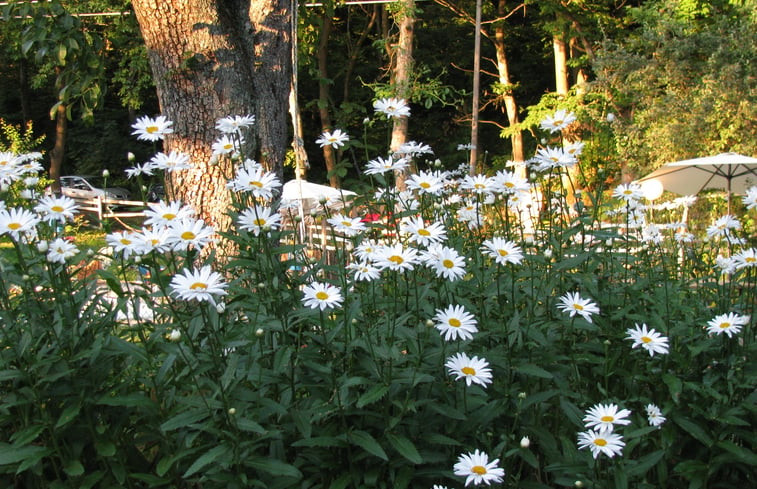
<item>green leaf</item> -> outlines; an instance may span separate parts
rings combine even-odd
[[[74,420],[79,413],[81,406],[78,404],[77,404],[66,407],[61,414],[54,428],[59,428],[64,426]]]
[[[657,450],[641,457],[637,463],[628,469],[628,476],[633,477],[639,477],[644,475],[649,469],[657,464],[663,457],[665,453],[664,450]]]
[[[546,370],[542,368],[532,364],[524,364],[517,366],[514,370],[525,375],[548,379],[554,378],[552,374]]]
[[[26,446],[20,447],[4,443],[0,443],[0,465],[8,465],[23,461],[27,458],[35,456],[42,452],[48,452],[48,448],[41,446]]]
[[[175,429],[182,428],[200,421],[204,419],[208,416],[207,410],[201,409],[193,410],[183,412],[171,418],[162,424],[160,427],[162,431],[170,431]]]
[[[461,443],[447,436],[440,434],[436,433],[432,433],[424,437],[428,443],[444,445],[455,446],[460,446]]]
[[[346,489],[352,481],[350,474],[345,474],[330,484],[329,489]]]
[[[22,373],[16,369],[6,369],[0,371],[0,381],[4,381],[13,380],[21,377]]]
[[[395,450],[401,455],[414,464],[417,465],[421,464],[423,461],[421,456],[414,444],[407,438],[403,436],[390,433],[386,433],[386,438]]]
[[[388,462],[388,457],[383,449],[376,440],[367,432],[359,430],[355,430],[348,433],[348,440],[355,445],[359,446],[369,453]]]
[[[236,418],[236,424],[239,429],[243,431],[256,433],[261,434],[267,433],[266,432],[265,428],[259,424],[247,418]]]
[[[369,405],[379,400],[385,396],[389,389],[389,387],[385,385],[381,384],[377,384],[360,396],[356,403],[356,408],[361,408],[367,405]]]
[[[34,441],[45,428],[44,425],[32,425],[18,431],[11,436],[10,439],[14,444],[16,446],[24,446],[29,444]]]
[[[688,418],[682,417],[676,417],[672,420],[692,436],[708,447],[712,446],[713,440],[707,432],[701,427]]]
[[[318,437],[307,438],[296,441],[292,443],[292,446],[297,447],[340,447],[345,446],[345,441],[339,438],[330,436],[316,436]]]
[[[740,461],[754,467],[757,466],[757,455],[752,451],[746,448],[737,445],[730,441],[724,440],[716,443],[716,446],[725,450],[736,457]]]
[[[71,477],[81,476],[84,472],[84,468],[82,464],[77,460],[71,460],[64,464],[63,469],[66,474]]]
[[[96,442],[95,445],[96,450],[100,456],[107,457],[112,457],[116,452],[116,448],[115,444],[109,441],[102,441],[100,442]]]
[[[218,458],[230,452],[229,447],[225,445],[219,445],[209,450],[195,460],[195,461],[187,470],[182,477],[188,477],[194,474],[198,471],[214,461]]]
[[[259,458],[248,460],[246,463],[256,469],[264,471],[275,476],[292,477],[298,479],[302,477],[302,473],[294,466],[276,459]]]

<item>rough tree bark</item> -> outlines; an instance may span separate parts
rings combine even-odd
[[[395,97],[403,99],[409,99],[411,94],[411,79],[414,61],[413,56],[413,47],[415,16],[415,0],[401,0],[402,6],[399,12],[395,14],[395,20],[399,28],[399,35],[397,44],[394,50],[394,65],[392,71],[392,81]],[[404,116],[398,118],[394,118],[391,137],[390,150],[395,151],[407,141],[408,127],[408,117]],[[403,172],[396,176],[397,187],[401,190],[405,188],[405,176]]]
[[[256,118],[254,141],[248,141],[248,147],[257,149],[255,157],[270,170],[281,176],[285,152],[288,145],[287,107],[291,80],[291,0],[176,0],[169,2],[158,0],[133,0],[132,4],[147,47],[162,114],[174,122],[174,133],[164,140],[164,151],[179,150],[190,156],[195,169],[170,173],[168,187],[174,190],[173,199],[180,199],[195,208],[199,216],[218,229],[226,229],[229,223],[226,214],[231,198],[225,187],[227,176],[231,174],[228,161],[211,164],[211,144],[219,135],[215,129],[215,121],[223,116],[255,114]]]
[[[318,109],[322,131],[332,131],[332,124],[330,114],[330,87],[333,82],[329,79],[328,68],[328,43],[333,25],[333,10],[326,8],[321,18],[321,29],[319,35],[317,58],[319,78],[319,88]],[[340,179],[335,171],[336,165],[336,150],[330,145],[325,145],[322,149],[330,185],[335,188],[340,188]]]

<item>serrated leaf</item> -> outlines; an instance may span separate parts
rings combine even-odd
[[[356,407],[359,408],[369,405],[379,400],[385,396],[389,389],[389,387],[383,384],[379,384],[374,386],[359,397],[356,403]]]
[[[421,456],[414,444],[407,438],[403,436],[390,433],[386,433],[386,438],[395,450],[413,464],[418,465],[422,463],[423,461]]]
[[[373,436],[366,432],[359,430],[348,432],[348,440],[355,445],[359,446],[369,453],[388,462],[388,457],[383,449]]]
[[[209,450],[195,460],[195,461],[187,470],[182,477],[189,477],[215,460],[223,455],[225,455],[229,452],[229,448],[225,445],[219,445]]]

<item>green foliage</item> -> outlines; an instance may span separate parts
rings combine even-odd
[[[323,226],[327,237],[319,244],[298,228],[302,218],[297,209],[278,209],[288,226],[267,225],[255,230],[235,225],[220,234],[221,244],[213,251],[169,246],[165,251],[138,251],[136,234],[106,237],[117,250],[109,257],[78,252],[62,263],[49,261],[41,243],[67,236],[69,231],[42,221],[26,234],[11,226],[8,210],[0,211],[2,238],[10,245],[0,256],[0,434],[0,484],[7,487],[338,488],[462,487],[465,479],[452,474],[459,455],[481,449],[505,471],[504,485],[535,488],[572,486],[577,479],[587,487],[746,487],[755,481],[755,267],[747,264],[728,275],[715,267],[717,255],[752,250],[732,239],[753,236],[754,228],[732,229],[733,234],[687,243],[674,240],[672,231],[663,230],[660,239],[649,239],[635,223],[639,209],[611,197],[603,185],[584,192],[581,201],[569,205],[565,196],[577,194],[560,168],[543,173],[533,172],[527,185],[544,200],[516,206],[514,194],[486,195],[461,188],[465,178],[460,172],[444,193],[400,194],[393,186],[393,174],[376,175],[371,184],[388,190],[377,199],[360,196],[342,212],[381,214],[362,234],[341,233],[323,221],[344,222],[334,208],[314,203],[303,224]],[[441,224],[447,233],[444,244],[463,256],[464,272],[451,281],[419,262],[404,271],[384,268],[376,280],[360,281],[346,265],[356,260],[353,250],[373,237],[424,254],[429,249],[410,240],[402,220],[413,216]],[[575,444],[587,408],[608,401],[630,410],[629,425],[614,427],[626,443],[620,455],[595,459]],[[470,339],[446,341],[435,327],[437,312],[458,304],[475,317],[477,330]],[[487,387],[452,376],[444,364],[457,352],[485,359],[493,375]],[[650,355],[643,347],[631,348],[627,330],[642,322],[669,338],[669,352]],[[340,289],[339,304],[317,308],[303,303],[303,288],[322,281]],[[751,317],[733,337],[704,331],[710,318],[730,311]],[[261,225],[256,204],[277,208],[278,204],[244,192],[236,193],[229,217],[235,224],[246,211]],[[519,245],[523,257],[501,265],[483,248],[487,239],[497,236]],[[567,291],[589,299],[600,309],[589,317],[571,316],[557,308]],[[183,286],[175,278],[203,264],[224,274],[192,278]],[[649,426],[643,407],[656,403],[668,420],[659,427]]]
[[[33,124],[31,121],[27,122],[23,130],[20,126],[7,123],[4,119],[0,118],[0,151],[4,151],[11,152],[15,154],[28,153],[34,151],[38,151],[45,139],[44,135],[34,137]]]

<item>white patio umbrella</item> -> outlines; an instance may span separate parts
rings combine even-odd
[[[724,189],[727,193],[730,213],[730,201],[732,193],[744,193],[751,185],[757,185],[757,159],[747,156],[734,153],[723,153],[713,156],[703,157],[668,163],[640,179],[639,183],[650,180],[656,180],[660,182],[665,190],[682,195],[694,195],[706,189]]]
[[[354,192],[341,189],[337,189],[329,186],[317,184],[300,179],[295,179],[287,182],[283,185],[281,198],[283,200],[296,202],[301,205],[304,211],[308,212],[313,208],[319,206],[322,199],[326,199],[326,205],[331,206],[342,206],[348,197],[358,195]]]

